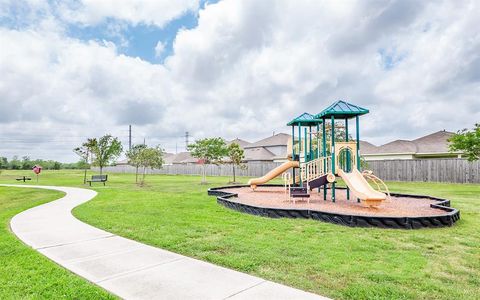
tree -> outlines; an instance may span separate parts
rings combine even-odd
[[[221,163],[221,159],[227,155],[227,149],[225,141],[221,138],[217,137],[218,138],[207,138],[195,141],[195,143],[189,145],[187,150],[191,151],[192,156],[201,160],[202,166],[202,183],[206,183],[206,164],[212,163],[213,164],[217,164]]]
[[[89,159],[92,153],[93,148],[96,146],[97,142],[98,141],[94,138],[89,138],[91,139],[87,139],[87,142],[83,143],[81,147],[78,147],[72,150],[79,156],[80,156],[84,163],[80,165],[84,166],[84,184],[86,184],[87,169],[90,167],[89,164]]]
[[[146,173],[146,168],[157,169],[163,168],[162,167],[164,162],[163,159],[163,152],[164,152],[158,145],[157,147],[151,148],[145,147],[147,148],[140,148],[139,154],[138,157],[139,166],[143,167],[143,174],[141,184],[142,185],[144,184]]]
[[[36,163],[32,161],[29,156],[24,156],[22,157],[21,168],[23,170],[28,170],[32,169],[35,164]]]
[[[335,127],[335,138],[334,136],[336,142],[346,142],[346,129],[344,125],[340,122],[336,122]],[[323,140],[322,129],[321,126],[317,135],[312,135],[311,144],[312,142],[312,151],[317,151],[317,146],[318,144],[321,150],[323,146]],[[305,145],[305,139],[303,131],[302,132],[301,146],[299,146],[298,134],[299,133],[295,132],[295,140],[294,144],[295,152],[298,155],[300,151],[300,148],[303,153]],[[325,129],[326,143],[327,144],[326,151],[327,156],[331,155],[330,151],[331,147],[328,146],[331,144],[331,132],[332,132],[330,124],[328,124]],[[350,130],[349,135],[349,141],[354,141],[354,136],[353,138],[352,133]],[[308,142],[307,140],[307,146],[310,140],[307,135]],[[320,151],[320,156],[324,155]]]
[[[91,153],[93,154],[93,158],[92,165],[100,167],[100,175],[102,175],[103,168],[111,163],[119,157],[123,149],[119,139],[108,134],[98,139],[91,139]]]
[[[231,143],[227,148],[227,153],[229,161],[232,165],[233,177],[233,183],[235,183],[236,179],[235,168],[236,166],[241,167],[242,160],[244,159],[244,151],[240,146],[238,143]]]
[[[16,170],[20,170],[22,166],[22,164],[21,162],[18,158],[18,156],[13,156],[12,159],[9,164],[9,169]]]
[[[78,161],[79,162],[68,164],[63,164],[63,166],[61,167],[68,169],[82,169],[86,171],[89,167],[89,163],[82,159]]]
[[[448,140],[450,144],[449,145],[449,150],[452,152],[456,152],[460,151],[464,152],[467,157],[467,161],[475,161],[480,159],[480,123],[477,123],[472,130],[464,129],[459,131]]]
[[[52,165],[53,170],[60,170],[62,166],[60,162],[56,161],[53,163],[53,167]]]
[[[141,163],[140,159],[141,157],[140,155],[142,151],[143,150],[147,148],[145,144],[140,144],[138,145],[133,145],[131,149],[130,150],[126,152],[126,154],[129,164],[133,165],[136,169],[135,173],[136,183],[138,183],[138,171]]]
[[[5,157],[0,157],[0,169],[7,169],[8,167],[8,159]]]

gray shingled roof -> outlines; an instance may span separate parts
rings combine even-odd
[[[365,154],[369,154],[375,152],[377,148],[378,147],[366,141],[360,141],[360,152],[362,155]]]
[[[275,156],[276,155],[262,147],[257,147],[259,148],[248,148],[244,150],[245,157],[244,160],[247,161],[272,161]]]
[[[226,142],[228,146],[229,144],[230,146],[230,144],[235,142],[235,143],[239,144],[242,149],[251,144],[250,142],[237,138],[231,141]]]
[[[397,140],[377,147],[367,142],[361,141],[361,145],[360,148],[362,155],[375,154],[398,154],[402,153],[425,154],[445,153],[449,153],[448,144],[448,140],[454,133],[446,131],[439,131],[410,141],[406,140]]]
[[[190,152],[181,152],[177,154],[176,154],[173,159],[172,162],[173,164],[186,163],[194,163],[198,162],[198,159],[193,157],[192,157]]]
[[[250,144],[249,145],[244,147],[245,149],[252,148],[262,147],[275,146],[287,146],[288,143],[291,138],[291,135],[283,133],[279,133],[272,136]]]
[[[434,133],[433,133],[423,137],[416,139],[412,141],[417,145],[417,153],[449,153],[448,145],[449,145],[448,139],[455,133],[444,131],[439,131]]]
[[[168,165],[173,163],[173,159],[175,158],[175,154],[171,153],[165,153],[163,154],[164,164]]]
[[[411,141],[405,140],[397,140],[393,141],[378,147],[374,149],[374,153],[406,153],[415,153],[417,152],[417,148],[415,143]]]

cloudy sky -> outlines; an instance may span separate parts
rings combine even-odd
[[[169,151],[184,150],[184,132],[188,130],[193,137],[221,136],[229,139],[238,137],[253,141],[276,132],[290,132],[285,123],[303,112],[317,113],[335,100],[343,99],[370,109],[371,113],[361,119],[361,132],[363,139],[379,144],[395,139],[410,139],[442,129],[455,131],[480,121],[480,1],[401,1],[239,0],[206,1],[184,0],[78,0],[74,1],[0,0],[0,156],[27,155],[37,158],[77,161],[71,149],[89,137],[110,133],[117,136],[127,145],[128,125],[133,124],[133,143],[160,144]]]

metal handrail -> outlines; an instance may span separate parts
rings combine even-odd
[[[369,170],[364,170],[362,173],[362,174],[365,178],[370,180],[374,182],[377,187],[377,189],[378,191],[386,193],[389,201],[391,198],[390,193],[388,187],[384,182],[384,181],[379,178],[373,174],[373,171]],[[382,185],[383,187],[383,189],[379,186]]]

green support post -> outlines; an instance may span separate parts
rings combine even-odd
[[[295,161],[295,150],[294,146],[295,134],[295,129],[294,131],[295,126],[293,124],[292,126],[292,161]],[[292,171],[293,178],[292,181],[293,186],[295,183],[295,168],[293,168]]]
[[[309,126],[309,145],[310,143],[309,148],[309,160],[312,160],[313,156],[312,153],[312,128],[313,127]]]
[[[335,120],[333,114],[331,117],[331,156],[332,172],[335,176],[335,153],[334,149],[335,145],[335,134],[334,136],[335,128]],[[335,202],[335,182],[333,182],[332,185],[332,192],[331,190],[332,196],[332,202]]]
[[[346,153],[346,172],[351,171],[351,164],[350,157],[350,153],[348,150]],[[347,119],[346,117],[345,122],[346,141],[347,143],[349,140],[348,123],[348,117]],[[350,200],[350,190],[347,186],[346,192],[347,196],[347,200]]]
[[[317,160],[320,156],[319,141],[318,137],[319,131],[319,125],[317,122],[316,127],[316,137],[317,145],[316,158]],[[318,193],[320,193],[320,187],[318,187]]]
[[[309,161],[307,153],[307,142],[308,144],[307,135],[307,129],[305,126],[304,131],[304,161],[307,162]]]
[[[299,147],[299,151],[298,155],[299,157],[299,164],[300,166],[301,158],[300,160],[301,152],[301,125],[299,122],[298,126],[299,142],[298,141]],[[301,179],[301,171],[299,171],[299,186],[303,186],[303,183]]]
[[[323,119],[322,126],[322,156],[325,157],[327,156],[326,149],[326,132],[325,119]],[[324,201],[326,201],[327,195],[327,185],[326,183],[323,187],[324,195]],[[328,171],[327,168],[327,163],[325,159],[324,161],[324,170]]]
[[[357,147],[356,152],[357,170],[361,171],[360,170],[360,155],[359,157],[360,149],[360,142],[359,125],[359,117],[357,114],[356,119],[356,141]],[[361,199],[357,198],[357,202],[360,202],[360,200]]]

